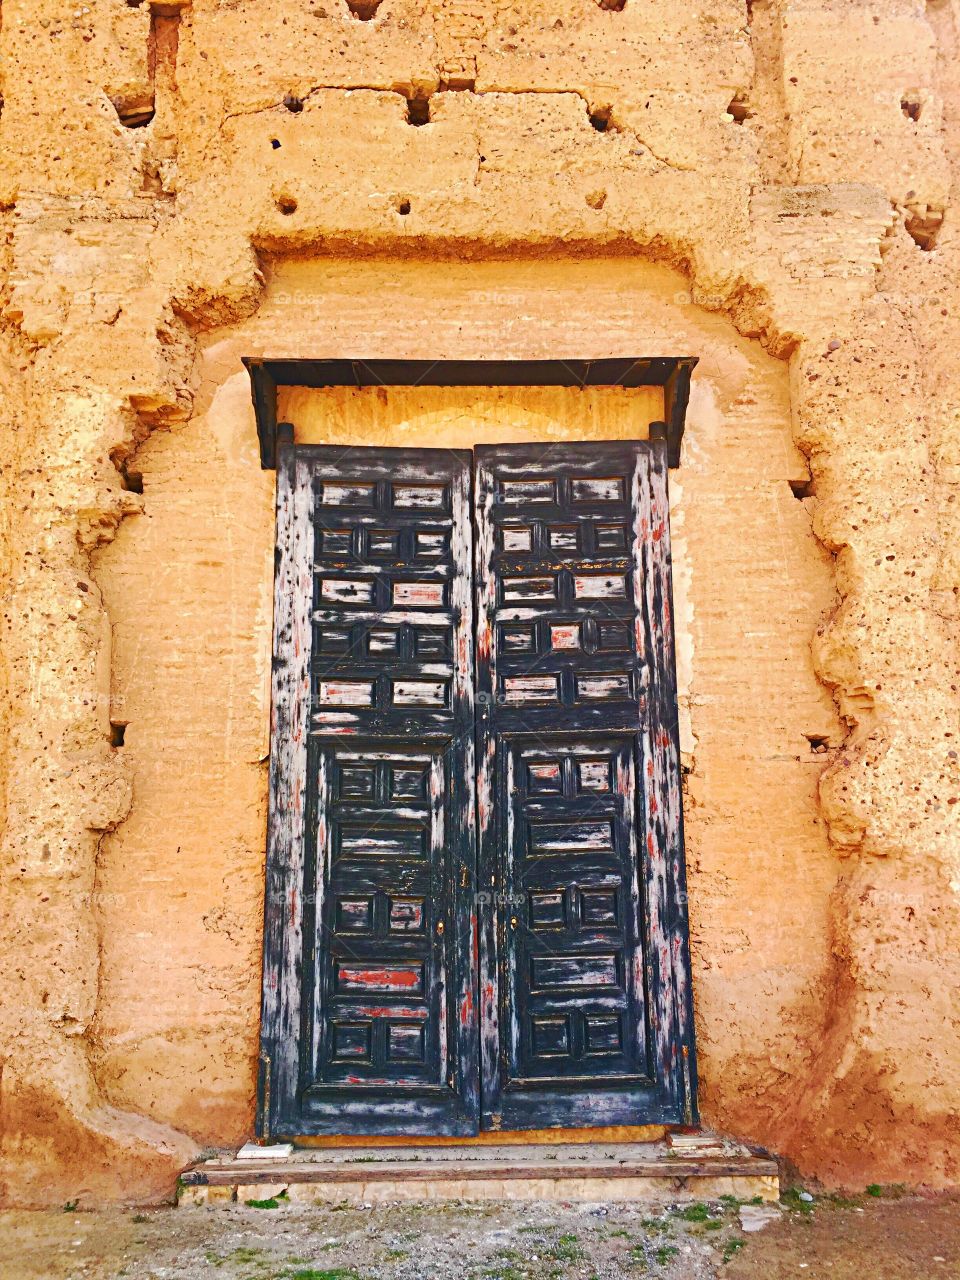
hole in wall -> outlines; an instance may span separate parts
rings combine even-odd
[[[612,107],[608,106],[598,106],[588,112],[590,124],[597,131],[602,133],[611,130],[611,123]]]
[[[441,91],[452,92],[474,92],[477,78],[461,73],[441,77],[439,87]]]
[[[736,94],[726,108],[728,114],[732,117],[734,122],[738,124],[742,124],[754,115],[743,98]]]
[[[150,24],[147,49],[147,84],[135,92],[112,99],[120,123],[127,128],[141,128],[150,124],[155,117],[158,68],[163,68],[172,80],[175,73],[179,43],[180,5],[159,3],[155,1],[150,7]],[[141,8],[140,0],[134,4],[128,0],[128,7]]]
[[[788,483],[792,493],[796,499],[801,500],[814,496],[814,483],[812,477],[808,477],[800,480],[789,480]]]
[[[155,115],[154,97],[151,91],[150,97],[144,96],[138,99],[112,99],[113,104],[120,122],[124,127],[132,129],[145,127],[151,123]]]
[[[410,200],[406,198],[399,198],[394,202],[394,206],[397,213],[402,216],[406,216],[410,214],[412,206]]]
[[[904,228],[921,250],[928,251],[934,249],[943,223],[944,214],[943,209],[924,207],[914,209],[908,209],[904,221]]]
[[[143,494],[144,490],[144,486],[142,473],[128,468],[126,463],[122,463],[118,468],[121,484],[121,488],[126,491]]]
[[[829,741],[826,735],[812,734],[804,734],[810,746],[811,753],[818,754],[823,754],[829,751]]]
[[[597,0],[599,7],[603,10],[620,12],[624,10],[627,0]]]
[[[413,126],[422,126],[430,123],[430,97],[407,97],[407,122]]]
[[[127,722],[118,722],[110,721],[110,743],[113,748],[122,748],[124,744]]]
[[[303,100],[297,96],[292,94],[286,94],[282,100],[282,104],[290,113],[299,113],[303,111]]]
[[[271,138],[270,143],[271,147],[275,150],[281,148],[281,144],[278,138]]]
[[[916,122],[920,119],[922,108],[922,104],[917,97],[909,95],[901,99],[900,106],[904,116],[912,121]]]
[[[287,195],[280,195],[276,201],[276,206],[280,213],[286,216],[290,216],[296,212],[298,207],[298,202],[294,197]]]
[[[370,21],[375,17],[382,0],[347,0],[347,5],[352,15],[356,18],[362,21]]]

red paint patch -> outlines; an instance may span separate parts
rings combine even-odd
[[[364,969],[342,966],[339,970],[339,981],[344,989],[397,990],[419,989],[421,977],[419,966],[415,968],[396,968]]]

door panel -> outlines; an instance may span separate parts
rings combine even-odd
[[[480,447],[476,451],[478,638],[478,766],[481,914],[482,1124],[490,1129],[692,1121],[694,1076],[692,1059],[670,607],[665,445],[620,442],[588,445]]]
[[[276,1138],[315,1134],[470,1135],[479,1130],[690,1122],[696,1117],[672,642],[665,444],[636,442],[490,447],[468,452],[295,446],[288,433],[279,446],[273,706],[259,1130]]]
[[[296,705],[299,719],[275,722],[274,753],[280,760],[294,753],[303,788],[290,800],[283,775],[277,773],[271,801],[270,887],[265,954],[264,1045],[272,1077],[263,1123],[271,1134],[470,1134],[477,1130],[478,1083],[474,948],[470,945],[474,846],[472,599],[469,455],[445,451],[366,450],[282,445],[278,478],[278,590],[274,706]],[[281,620],[292,607],[299,612],[298,642],[291,645]],[[310,601],[308,626],[291,596],[299,593]],[[283,532],[292,519],[298,531],[293,545]]]

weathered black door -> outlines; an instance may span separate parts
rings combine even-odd
[[[671,607],[666,443],[656,442],[478,447],[475,488],[478,595],[478,800],[481,883],[489,892],[481,914],[482,1115],[484,1127],[509,1129],[692,1121],[694,1087]]]
[[[268,846],[260,1130],[270,1134],[471,1134],[478,1129],[689,1122],[695,1113],[671,617],[665,443],[481,447],[474,457],[467,452],[294,446],[287,435],[279,446],[270,832]]]
[[[279,449],[271,800],[267,877],[261,1129],[276,1136],[333,1132],[360,1134],[468,1134],[476,1131],[478,1111],[476,972],[470,920],[475,862],[470,454],[450,451],[301,447],[285,441]]]

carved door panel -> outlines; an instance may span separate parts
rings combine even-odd
[[[471,1134],[483,1128],[573,1127],[691,1121],[695,1112],[671,623],[665,444],[623,443],[484,447],[470,452],[297,446],[286,436],[279,444],[272,735],[259,1129],[263,1134]]]
[[[478,1084],[474,949],[469,942],[475,856],[470,454],[445,451],[302,447],[284,443],[278,464],[278,558],[275,630],[274,713],[263,1024],[262,1130],[278,1135],[336,1132],[359,1134],[470,1134],[477,1128]]]
[[[481,909],[482,1124],[495,1129],[692,1122],[694,1086],[671,611],[666,443],[619,443],[479,447],[476,452],[479,881],[488,898]]]

